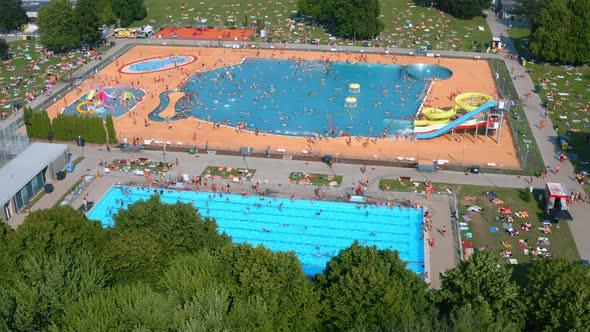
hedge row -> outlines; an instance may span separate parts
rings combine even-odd
[[[46,111],[36,112],[29,108],[25,110],[25,123],[29,137],[33,138],[66,141],[75,141],[80,136],[84,138],[86,142],[90,143],[103,144],[107,142],[107,130],[109,137],[109,143],[117,143],[113,120],[111,116],[107,116],[106,129],[101,117],[73,114],[60,114],[51,121]]]

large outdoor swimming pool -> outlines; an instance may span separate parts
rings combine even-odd
[[[294,251],[300,260],[306,274],[311,275],[322,272],[329,260],[341,250],[350,246],[355,239],[361,244],[386,249],[398,250],[401,259],[408,263],[408,269],[418,273],[424,273],[424,242],[420,240],[422,216],[423,211],[409,208],[365,207],[358,208],[355,204],[342,202],[298,200],[265,198],[262,202],[258,196],[243,197],[239,195],[215,195],[207,193],[164,191],[161,197],[162,202],[172,204],[176,202],[193,203],[202,215],[216,218],[220,232],[226,232],[236,243],[248,242],[255,246],[262,244],[273,251]],[[104,227],[112,227],[114,222],[112,214],[132,203],[149,198],[155,191],[124,187],[124,189],[112,187],[87,215],[89,219],[100,221]],[[124,201],[123,207],[116,201]],[[125,197],[124,190],[128,190],[129,194]]]
[[[176,116],[169,120],[192,117],[234,127],[241,121],[248,129],[277,134],[298,136],[336,134],[341,131],[352,135],[377,136],[403,131],[413,128],[413,118],[427,93],[428,85],[431,79],[444,79],[453,75],[449,69],[435,65],[385,65],[381,64],[314,61],[300,61],[281,59],[248,58],[241,64],[222,68],[193,75],[184,83],[180,90],[186,94],[175,104]],[[151,120],[158,121],[168,120],[158,116],[159,110],[148,115]],[[164,109],[168,102],[164,98],[158,110]]]

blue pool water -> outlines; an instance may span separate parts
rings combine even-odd
[[[143,73],[165,69],[183,65],[192,61],[193,59],[192,57],[184,56],[171,56],[167,57],[150,59],[143,61],[137,62],[125,67],[126,71],[139,73]]]
[[[93,98],[92,104],[87,103],[87,98],[90,92],[84,94],[69,105],[63,110],[63,114],[83,114],[78,111],[78,107],[83,112],[88,112],[89,108],[91,111],[90,115],[101,116],[104,120],[109,113],[114,117],[122,116],[135,107],[144,96],[145,94],[144,90],[126,86],[118,86],[116,87],[111,87],[97,88]],[[100,94],[100,90],[104,90],[106,94],[112,98],[101,98]]]
[[[342,202],[298,200],[266,198],[263,202],[258,196],[244,197],[237,195],[212,196],[208,193],[164,191],[161,197],[162,202],[172,204],[176,202],[193,203],[202,215],[216,218],[220,233],[224,231],[237,243],[248,242],[255,246],[262,244],[273,251],[294,251],[300,260],[306,274],[311,275],[322,272],[329,260],[341,250],[350,246],[355,239],[365,245],[374,245],[381,249],[393,249],[399,251],[401,259],[408,263],[408,269],[418,273],[423,273],[424,249],[421,233],[422,210],[364,206],[358,209],[355,204]],[[149,198],[155,192],[142,189],[126,188],[130,193],[125,197],[123,189],[112,187],[87,215],[89,219],[102,222],[103,227],[113,226],[112,214],[132,203]],[[263,228],[271,231],[264,233]],[[123,202],[123,207],[116,202]],[[282,202],[284,207],[278,208]],[[316,214],[322,209],[321,215]],[[230,197],[230,202],[225,201]]]
[[[235,127],[238,122],[247,123],[247,129],[277,134],[299,136],[332,133],[347,132],[352,135],[381,136],[386,129],[388,135],[413,128],[413,118],[426,94],[430,79],[446,79],[453,73],[446,68],[434,65],[410,66],[357,63],[248,58],[241,64],[218,69],[191,76],[180,89],[186,95],[175,104],[176,116],[170,120],[193,117]],[[148,117],[156,122],[168,120],[158,116],[158,112],[152,112]],[[347,107],[344,100],[348,97],[356,98],[356,106]],[[349,85],[353,83],[360,84],[360,93],[350,92]],[[168,101],[162,101],[164,108]]]

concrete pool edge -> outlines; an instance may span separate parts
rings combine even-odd
[[[405,219],[409,222],[407,230],[411,231],[409,234],[415,234],[411,236],[413,239],[416,234],[415,241],[404,241],[400,244],[396,229],[395,224],[384,223],[378,222],[386,229],[374,229],[378,237],[375,243],[372,241],[361,242],[364,240],[374,239],[375,234],[371,232],[371,235],[364,236],[359,234],[353,235],[349,234],[348,239],[351,241],[355,239],[364,245],[371,246],[376,245],[381,250],[389,249],[395,251],[399,251],[401,255],[408,255],[403,261],[407,266],[408,270],[412,271],[424,279],[425,272],[424,259],[425,255],[424,246],[418,238],[418,235],[421,231],[420,227],[424,211],[423,206],[419,209],[409,207],[401,209],[400,208],[401,214],[398,214],[397,205],[391,207],[377,204],[369,204],[365,209],[378,209],[388,214],[391,213],[397,217],[406,218],[410,217],[410,219]],[[127,209],[127,204],[132,204],[140,200],[145,200],[154,195],[160,193],[162,203],[167,204],[175,204],[173,203],[182,200],[186,203],[192,198],[191,203],[200,211],[203,207],[194,205],[194,201],[209,202],[211,199],[211,192],[196,192],[196,194],[204,196],[205,194],[209,193],[209,199],[201,200],[195,197],[184,197],[184,199],[175,196],[179,195],[179,191],[165,188],[149,188],[143,185],[141,186],[131,186],[118,182],[113,182],[108,185],[101,194],[100,197],[89,211],[85,211],[87,217],[91,220],[98,222],[100,222],[103,228],[114,227],[114,222],[112,215],[116,214],[118,209],[112,204],[115,197],[116,199],[119,190],[124,191],[130,190],[129,202],[125,198],[125,208],[122,204],[120,209]],[[333,248],[335,253],[323,255],[320,257],[330,257],[336,255],[336,250],[340,251],[349,247],[352,242],[348,243],[349,244],[344,243],[314,242],[318,239],[312,240],[310,242],[304,241],[300,243],[296,243],[294,247],[280,248],[273,246],[273,242],[283,244],[285,243],[284,239],[277,239],[274,236],[266,240],[270,241],[268,247],[265,242],[261,244],[273,252],[282,251],[287,252],[294,251],[297,255],[303,269],[306,274],[311,275],[321,272],[325,269],[329,259],[324,264],[318,265],[319,262],[314,262],[304,257],[308,254],[307,249],[303,250],[299,245],[306,246],[313,244],[314,248],[315,248],[315,243],[322,243],[322,249],[330,247],[333,247],[327,251],[331,252]],[[339,219],[340,208],[333,209],[335,205],[342,204],[346,204],[354,210],[359,209],[358,204],[349,203],[349,202],[336,199],[327,199],[329,200],[316,201],[316,203],[325,203],[329,206],[323,206],[325,212],[322,217],[326,214],[336,213],[336,215],[326,216],[327,220],[333,220],[329,218],[338,218],[333,221],[337,223],[331,226],[333,227],[340,227],[338,223],[345,224],[349,221],[353,221],[348,218]],[[221,218],[221,221],[218,221],[218,226],[220,231],[227,225],[227,215],[224,220],[224,216],[215,216]],[[238,200],[234,202],[234,198],[244,197],[234,193],[232,194],[227,194],[227,196],[232,197],[231,202],[234,204],[243,205],[244,202]],[[228,197],[224,202],[215,198],[214,194],[211,204],[226,204],[230,201]],[[349,231],[356,232],[361,232],[368,231],[367,229],[362,227],[358,228],[353,226]],[[308,200],[313,206],[313,200],[307,199],[301,199],[301,204],[305,204]],[[245,243],[249,243],[252,239],[254,242],[262,240],[255,238],[247,238]],[[311,229],[319,227],[319,224],[314,225],[313,223],[309,226],[311,231]],[[270,228],[275,225],[269,225],[270,227],[265,226],[274,233],[277,229]],[[251,220],[254,224],[260,222],[260,218]],[[285,212],[290,209],[288,203],[285,203]],[[279,200],[290,201],[287,197],[281,197]],[[317,232],[308,235],[311,237],[317,237]],[[305,214],[299,214],[297,218],[304,218]],[[244,234],[237,234],[238,238],[244,237]],[[251,197],[245,196],[246,202],[253,197]],[[282,229],[283,224],[277,224],[279,229]],[[290,219],[285,219],[290,225],[292,220]],[[363,211],[362,215],[369,215],[369,213]],[[290,226],[296,227],[297,223],[296,222]],[[366,221],[370,224],[376,220]],[[268,213],[268,211],[263,211],[262,215]],[[114,208],[113,214],[111,214],[111,208]],[[245,242],[240,240],[235,243],[240,243]],[[233,212],[240,212],[239,208]],[[355,219],[353,224],[358,225]],[[246,230],[247,231],[255,231],[254,229]],[[298,230],[293,229],[293,232],[298,232]],[[162,193],[162,189],[166,191],[166,193]],[[419,233],[413,233],[412,229]],[[334,240],[340,238],[337,235]],[[310,210],[308,207],[303,210]],[[312,211],[318,208],[311,208]],[[378,238],[385,234],[385,237]],[[187,192],[193,193],[193,191],[191,190]],[[173,196],[174,196],[173,200],[169,200]],[[257,202],[257,197],[253,196]],[[409,247],[404,247],[407,243]],[[319,255],[314,254],[313,257],[318,256]],[[219,195],[220,200],[223,196]],[[128,196],[126,192],[124,196]],[[169,199],[165,199],[169,195]],[[102,204],[106,201],[106,205]],[[290,200],[294,204],[295,201]],[[352,207],[356,205],[356,209]],[[307,230],[307,226],[303,229]],[[149,191],[145,192],[146,188]],[[410,238],[406,236],[405,239]],[[206,206],[209,206],[208,202]],[[207,209],[207,215],[209,212]],[[315,253],[315,249],[312,251]],[[223,212],[224,208],[221,209]],[[115,192],[117,193],[113,196]],[[297,200],[299,205],[299,200]],[[386,233],[381,233],[383,231]]]

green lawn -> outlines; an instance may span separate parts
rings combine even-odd
[[[8,91],[4,92],[0,90],[0,112],[12,113],[11,101],[23,105],[27,104],[26,93],[33,93],[37,96],[42,95],[45,89],[47,84],[51,84],[51,79],[56,78],[60,80],[66,79],[70,73],[80,68],[82,59],[87,60],[87,56],[81,52],[73,51],[66,55],[45,56],[37,41],[18,41],[10,42],[10,51],[15,55],[11,60],[0,62],[0,86],[8,86]]]
[[[518,54],[527,58],[529,57],[529,52],[528,47],[531,30],[530,29],[522,28],[513,28],[508,30],[508,34],[517,50]]]
[[[296,172],[292,172],[289,176],[289,181],[292,183],[317,185],[340,186],[342,182],[343,177],[340,175],[335,175],[314,173]]]
[[[201,24],[226,27],[243,26],[246,20],[250,22],[264,20],[265,28],[271,31],[275,40],[282,40],[292,43],[305,43],[312,39],[321,39],[321,44],[327,44],[329,36],[322,27],[295,23],[295,31],[291,34],[288,27],[289,20],[296,12],[296,1],[271,0],[263,2],[256,2],[244,0],[216,1],[202,1],[189,3],[184,10],[180,8],[187,1],[173,0],[163,2],[159,0],[144,0],[148,11],[148,17],[141,21],[135,22],[133,26],[153,25],[156,29],[164,25],[176,25],[181,26]],[[384,46],[394,46],[408,48],[431,45],[435,49],[473,51],[474,47],[481,46],[484,50],[492,38],[485,20],[482,16],[471,20],[459,20],[430,8],[426,0],[381,0],[382,15],[381,19],[386,26],[379,40],[372,43]],[[343,40],[337,43],[343,45],[362,43]],[[196,17],[207,21],[197,23]],[[478,30],[479,26],[484,27],[484,31]]]
[[[141,158],[143,159],[138,159],[128,164],[126,160],[120,159],[116,159],[112,160],[111,164],[105,167],[114,166],[120,169],[124,169],[133,170],[137,168],[144,169],[149,169],[153,172],[165,172],[170,170],[173,168],[173,164],[171,163],[152,161],[146,158]]]
[[[553,224],[551,234],[545,234],[537,228],[543,225],[542,220],[550,219],[544,213],[538,198],[543,192],[538,190],[532,193],[526,188],[520,189],[458,185],[434,184],[437,191],[445,190],[449,188],[456,193],[458,201],[458,216],[467,215],[473,220],[468,223],[469,230],[461,232],[463,236],[463,240],[472,242],[474,248],[487,248],[498,254],[505,249],[510,250],[519,263],[528,263],[534,258],[530,255],[525,255],[522,247],[518,245],[518,240],[522,239],[528,242],[528,248],[547,248],[553,255],[577,262],[580,258],[567,222],[562,222],[559,229]],[[504,232],[503,223],[499,219],[503,215],[497,210],[502,206],[510,206],[514,220],[512,224],[514,229],[518,230],[519,236],[512,237]],[[484,192],[496,192],[498,198],[504,202],[500,204],[496,204],[491,201],[490,196],[485,196]],[[547,237],[552,245],[546,246],[537,243],[537,237]],[[528,221],[534,227],[528,231],[521,230],[520,225]],[[474,205],[482,207],[481,212],[468,212],[467,207]],[[530,217],[520,218],[514,214],[522,210],[527,211]],[[499,233],[492,233],[489,227],[498,227]],[[506,248],[502,245],[502,241],[509,243],[513,248]],[[473,233],[473,238],[469,239],[464,237],[467,232]],[[478,196],[482,199],[468,200],[468,196],[473,198]],[[464,223],[464,218],[460,216],[460,221]]]
[[[465,222],[463,215],[469,216],[472,220],[468,222],[468,230],[461,231],[463,241],[472,243],[474,249],[485,248],[491,250],[499,255],[502,250],[506,249],[511,251],[514,258],[520,263],[529,263],[533,257],[529,255],[525,255],[522,247],[518,245],[518,239],[527,240],[528,248],[545,247],[555,256],[563,257],[573,261],[580,259],[567,222],[562,222],[559,229],[553,224],[551,234],[545,234],[537,228],[543,225],[542,220],[548,220],[537,197],[544,192],[538,190],[532,193],[526,188],[520,189],[433,183],[435,192],[444,192],[449,188],[457,195],[457,205],[460,222]],[[391,191],[399,190],[424,191],[424,182],[414,181],[400,181],[396,179],[382,179],[379,184],[382,189],[387,185]],[[516,237],[512,237],[505,233],[501,219],[502,215],[498,210],[500,206],[511,206],[513,220],[513,228],[518,230],[520,234]],[[490,197],[483,194],[487,192],[496,192],[497,198],[504,202],[500,204],[493,203]],[[537,243],[537,237],[548,237],[551,245],[545,246]],[[526,222],[530,222],[534,228],[528,231],[521,230],[520,225]],[[476,205],[482,208],[480,212],[470,212],[466,209],[472,205]],[[523,210],[528,213],[530,217],[520,218],[515,213]],[[512,249],[503,247],[502,240],[512,245]],[[499,233],[492,233],[489,227],[498,227]],[[467,238],[466,233],[472,233],[472,238]],[[474,199],[470,201],[467,196]]]
[[[531,73],[531,77],[536,86],[540,88],[539,93],[541,100],[545,103],[549,118],[556,127],[558,134],[564,135],[568,138],[568,142],[577,157],[572,159],[578,171],[585,171],[590,172],[590,158],[590,143],[586,143],[586,136],[590,134],[590,117],[588,113],[590,109],[590,67],[573,67],[556,65],[531,63],[526,65]],[[529,57],[528,46],[530,31],[526,29],[510,29],[509,34],[515,43],[521,55]]]
[[[389,179],[381,179],[379,182],[379,188],[383,190],[396,191],[420,191],[424,190],[424,186],[422,182],[415,181],[411,180]],[[419,182],[419,186],[414,185]]]
[[[255,169],[237,168],[229,167],[209,166],[204,169],[201,175],[206,176],[217,177],[223,179],[231,178],[235,178],[247,176],[250,180],[256,171]]]

